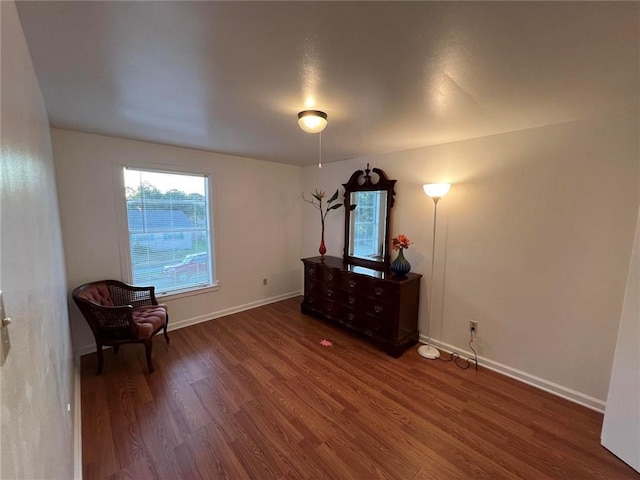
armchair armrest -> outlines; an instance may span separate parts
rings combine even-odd
[[[125,335],[129,335],[135,333],[137,328],[133,319],[132,313],[134,309],[132,305],[114,306],[102,306],[87,300],[74,298],[77,304],[90,326],[95,335],[101,335],[107,332],[115,333],[120,329]]]

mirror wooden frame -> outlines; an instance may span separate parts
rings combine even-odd
[[[390,223],[391,209],[394,205],[395,187],[397,180],[390,180],[383,170],[376,168],[370,169],[368,163],[365,170],[358,170],[353,173],[347,183],[342,184],[345,190],[344,195],[345,217],[345,235],[343,259],[345,264],[356,265],[376,270],[388,270],[390,263],[390,254],[389,250],[390,234]],[[382,262],[373,261],[349,255],[350,239],[351,213],[355,207],[351,205],[351,194],[354,192],[361,192],[365,191],[387,191],[384,242],[385,247],[384,258]],[[378,179],[375,183],[370,174],[372,172],[377,175]]]

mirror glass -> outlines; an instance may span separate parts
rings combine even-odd
[[[351,210],[349,232],[350,236],[348,256],[378,262],[384,262],[386,250],[386,233],[387,191],[357,191],[351,193],[350,198]]]
[[[351,264],[347,266],[347,270],[352,272],[361,274],[377,278],[385,278],[384,271],[376,270]]]
[[[344,196],[345,218],[345,239],[343,260],[345,265],[354,265],[378,271],[384,271],[388,269],[390,263],[389,242],[389,230],[391,210],[394,200],[396,180],[390,180],[382,170],[377,168],[370,169],[368,163],[365,170],[358,170],[353,173],[347,183],[343,184],[345,191]]]

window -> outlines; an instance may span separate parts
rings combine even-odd
[[[210,223],[208,181],[207,176],[124,168],[128,233],[130,252],[131,280],[134,285],[154,285],[159,295],[213,286],[215,282]]]

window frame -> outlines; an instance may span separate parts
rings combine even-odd
[[[114,174],[117,193],[116,198],[117,223],[121,276],[125,282],[132,284],[133,280],[133,268],[131,262],[131,248],[126,196],[125,178],[124,171],[128,169],[177,175],[198,176],[204,177],[206,181],[206,192],[208,211],[207,219],[209,232],[209,245],[211,257],[211,269],[212,283],[205,285],[197,285],[169,291],[161,291],[156,289],[156,297],[168,300],[180,298],[212,292],[219,290],[220,282],[217,272],[218,262],[215,221],[217,217],[215,207],[217,203],[214,198],[215,189],[211,175],[188,167],[180,168],[163,164],[131,162],[126,164],[118,164],[114,166]]]

